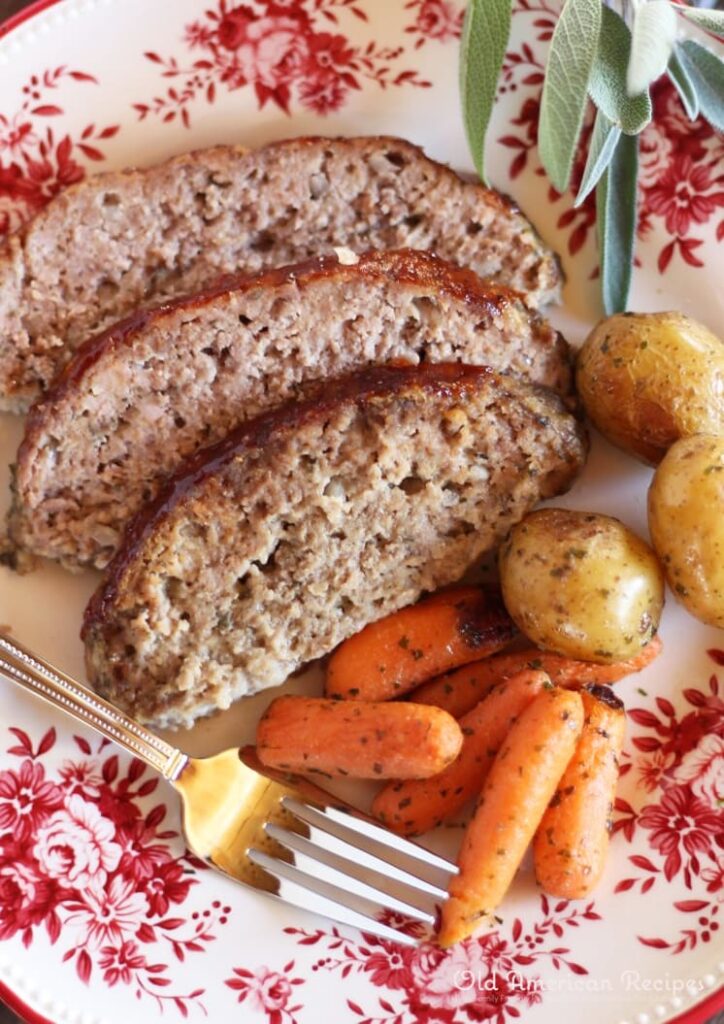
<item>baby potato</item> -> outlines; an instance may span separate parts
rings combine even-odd
[[[649,528],[655,549],[662,561],[668,582],[677,599],[697,618],[706,623],[724,628],[724,437],[698,436],[682,439],[673,445],[657,469],[650,487],[648,497]]]
[[[635,656],[652,638],[657,631],[664,600],[664,576],[656,558],[648,545],[613,517],[549,507],[530,514],[514,528],[500,550],[499,559],[502,593],[507,611],[518,626],[536,645],[564,656],[607,664]]]
[[[576,375],[577,387],[588,416],[603,435],[625,451],[652,465],[658,464],[670,446],[680,437],[700,433],[724,435],[724,343],[701,324],[676,311],[651,314],[622,313],[605,319],[595,327],[579,352]]]

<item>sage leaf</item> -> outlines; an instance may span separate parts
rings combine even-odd
[[[562,193],[568,189],[575,154],[582,126],[587,100],[587,89],[596,52],[601,24],[602,0],[566,0],[555,28],[548,56],[540,110],[538,140],[541,161],[554,187]]]
[[[470,0],[466,12],[462,32],[460,62],[460,88],[464,126],[471,155],[479,176],[487,184],[484,153],[485,140],[510,32],[511,16],[511,0]]]
[[[611,122],[627,134],[637,134],[651,121],[652,107],[648,92],[644,91],[641,95],[632,97],[627,94],[626,76],[630,61],[632,43],[631,34],[623,19],[609,7],[604,6],[602,10],[602,22],[599,42],[589,85],[589,89],[592,100]]]
[[[676,45],[669,61],[668,74],[677,91],[688,117],[693,121],[699,116],[699,102],[695,87],[678,53],[678,47]]]
[[[631,282],[634,244],[637,218],[636,208],[638,165],[638,140],[636,136],[621,134],[609,164],[598,182],[596,193],[597,223],[602,299],[606,315],[625,311]]]
[[[684,40],[678,51],[679,58],[690,78],[697,94],[700,112],[709,123],[719,131],[724,131],[724,61],[706,48],[692,40]]]
[[[587,160],[579,189],[573,206],[579,206],[596,186],[601,176],[610,162],[622,131],[609,120],[600,109],[597,113],[589,146]]]
[[[724,36],[724,11],[699,8],[693,8],[682,6],[677,6],[676,10],[689,20],[704,29],[716,35]]]
[[[627,75],[627,89],[630,96],[636,96],[648,88],[666,69],[676,40],[677,20],[675,12],[668,0],[647,0],[647,2],[635,6],[632,36],[632,43]]]

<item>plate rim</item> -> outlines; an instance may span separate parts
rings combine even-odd
[[[32,2],[19,11],[0,22],[0,38],[3,38],[25,22],[30,20],[43,11],[59,3],[63,2],[63,0],[32,0]]]
[[[705,1024],[711,1016],[724,1010],[724,984],[715,990],[706,994],[680,1015],[669,1019],[669,1024]],[[44,1015],[29,1004],[0,977],[0,1001],[26,1024],[57,1024],[51,1018]],[[0,40],[4,39],[17,29],[49,9],[62,4],[70,5],[73,0],[32,0],[25,7],[6,18],[0,20]]]

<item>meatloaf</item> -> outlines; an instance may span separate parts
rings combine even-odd
[[[560,277],[557,261],[517,209],[499,194],[466,181],[404,140],[382,137],[335,139],[317,137],[286,140],[251,152],[239,147],[220,147],[189,153],[149,169],[101,173],[63,191],[0,251],[0,408],[21,410],[45,388],[74,348],[90,334],[105,328],[143,304],[200,289],[221,274],[293,263],[342,245],[357,251],[406,247],[431,250],[526,293],[531,304],[538,305],[557,297]]]
[[[83,632],[89,678],[99,692],[140,720],[162,727],[185,726],[247,694],[282,682],[288,675],[369,623],[416,600],[424,592],[454,582],[539,500],[564,492],[582,467],[587,450],[584,429],[554,392],[487,368],[452,364],[372,367],[321,386],[315,396],[277,408],[237,428],[216,445],[197,453],[128,527],[123,544],[86,611]]]
[[[288,397],[306,378],[334,375],[367,364],[396,359],[484,363],[517,373],[569,395],[572,381],[568,345],[538,314],[531,312],[517,294],[421,251],[364,254],[353,266],[328,256],[297,266],[228,281],[215,289],[135,316],[81,347],[58,381],[30,414],[18,459],[8,534],[16,548],[59,560],[67,566],[105,566],[117,546],[123,525],[187,454],[218,439],[239,422]]]

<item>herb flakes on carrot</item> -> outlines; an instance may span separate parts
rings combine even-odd
[[[453,588],[436,594],[369,625],[340,645],[329,660],[325,692],[330,698],[377,701],[399,697],[422,682],[458,666],[487,656],[502,649],[515,636],[515,629],[499,598],[480,588],[466,586]]]
[[[548,676],[537,670],[524,671],[494,687],[490,694],[458,722],[464,736],[462,748],[456,760],[439,774],[427,779],[388,783],[375,797],[371,812],[391,830],[407,836],[418,835],[438,825],[459,811],[469,799],[479,793],[495,757],[509,730],[522,712],[536,696],[552,686]]]
[[[484,918],[492,915],[504,896],[566,767],[574,753],[583,723],[583,705],[579,693],[555,688],[542,693],[523,711],[496,757],[483,788],[475,814],[466,831],[458,858],[459,874],[452,877],[448,898],[442,909],[439,943],[446,947],[469,936]]]
[[[286,695],[273,700],[257,726],[257,751],[260,761],[267,767],[293,772],[380,779],[401,777],[422,778],[439,773],[456,758],[461,748],[463,736],[457,722],[441,709],[407,703],[354,703],[291,695]]]
[[[480,660],[421,685],[409,697],[413,702],[441,707],[459,719],[484,698],[497,683],[525,669],[537,669],[547,673],[555,685],[576,689],[588,684],[607,685],[644,669],[660,654],[662,647],[661,639],[655,636],[634,659],[608,664],[601,664],[576,660],[533,648],[496,655],[485,660]]]

